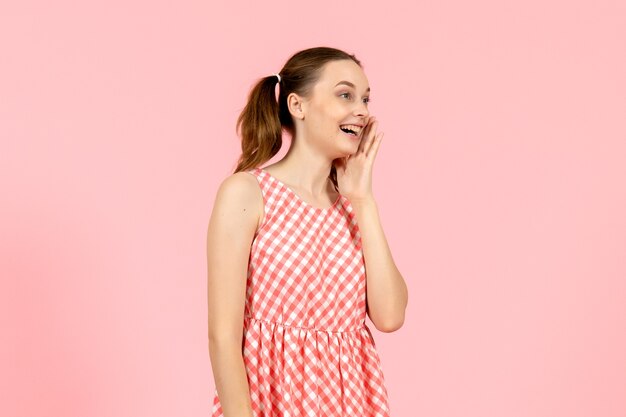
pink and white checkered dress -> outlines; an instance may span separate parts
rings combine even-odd
[[[257,177],[263,195],[265,214],[252,243],[248,269],[242,352],[250,389],[251,402],[255,417],[389,417],[388,398],[380,361],[372,334],[366,324],[366,277],[359,230],[350,201],[341,195],[330,208],[314,207],[305,202],[286,185],[259,167],[245,171]],[[216,388],[211,417],[224,416]]]

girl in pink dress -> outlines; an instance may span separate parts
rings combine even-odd
[[[223,181],[217,193],[207,236],[209,331],[209,351],[216,386],[211,417],[390,417],[390,410],[381,363],[373,336],[364,320],[367,314],[378,330],[391,333],[402,326],[408,298],[407,287],[392,258],[382,227],[371,188],[373,163],[383,135],[377,132],[377,122],[368,109],[370,86],[356,56],[333,48],[321,47],[302,50],[291,57],[279,73],[260,79],[250,93],[248,102],[238,119],[243,151],[234,173]],[[292,142],[287,154],[277,163],[260,168],[281,149],[283,130],[290,134]]]

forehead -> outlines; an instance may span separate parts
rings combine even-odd
[[[355,89],[359,92],[365,93],[369,91],[369,82],[362,68],[352,60],[340,60],[327,63],[324,67],[322,75],[319,81],[320,86],[324,89],[334,89],[338,83],[345,82],[339,85],[346,88],[351,84],[355,85]]]

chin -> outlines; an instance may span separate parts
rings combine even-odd
[[[340,158],[347,157],[357,152],[360,143],[361,137],[347,137],[347,135],[342,132],[339,136],[334,143],[335,153],[335,158]]]
[[[358,148],[356,147],[352,149],[344,149],[340,150],[340,155],[337,156],[337,158],[343,158],[348,157],[356,153]]]

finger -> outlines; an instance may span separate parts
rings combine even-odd
[[[371,135],[373,127],[373,125],[375,122],[375,118],[376,117],[372,116],[368,119],[368,123],[364,129],[360,143],[356,153],[363,152],[367,151],[366,150],[366,146],[370,141],[369,139]]]
[[[364,151],[366,155],[369,153],[371,147],[374,142],[377,135],[378,122],[376,120],[375,122],[375,126],[373,126],[371,133],[369,136],[368,140],[364,145],[365,150]]]
[[[365,141],[366,143],[366,139],[368,136],[371,125],[368,124],[364,129],[356,152],[354,153],[357,154],[363,152],[364,146]]]
[[[381,132],[376,138],[373,142],[369,149],[367,154],[367,158],[373,161],[378,153],[378,149],[380,148],[380,144],[384,135],[384,132]]]

